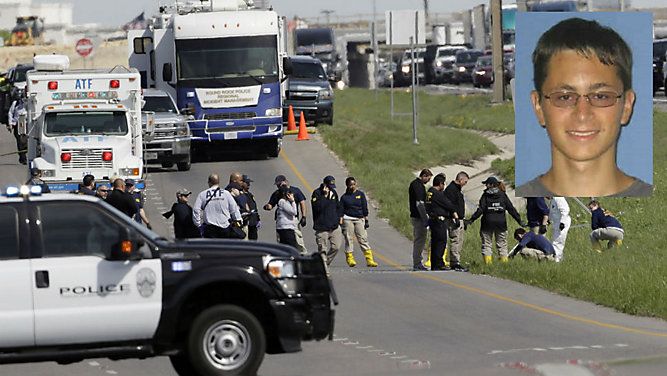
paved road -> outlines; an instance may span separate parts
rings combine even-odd
[[[304,344],[304,351],[297,354],[267,356],[259,375],[520,375],[532,370],[537,374],[556,375],[664,375],[667,362],[667,322],[624,315],[608,309],[556,295],[542,290],[491,277],[452,272],[408,272],[410,242],[377,217],[372,210],[370,241],[377,253],[378,268],[370,270],[361,263],[354,269],[348,268],[340,255],[333,263],[332,274],[341,304],[337,308],[337,325],[335,341]],[[170,206],[178,188],[185,187],[197,192],[205,188],[206,175],[214,171],[226,176],[234,169],[250,175],[255,181],[253,189],[260,203],[268,199],[275,174],[283,173],[308,195],[324,175],[333,174],[341,186],[346,175],[342,167],[315,137],[312,141],[298,142],[288,139],[282,155],[277,159],[227,160],[194,164],[189,173],[151,168],[149,175],[147,210],[156,231],[164,235],[171,234],[170,224],[158,214]],[[113,361],[96,359],[65,366],[48,363],[0,366],[0,374],[9,376],[28,375],[118,375],[143,376],[174,375],[166,357],[144,360]],[[15,156],[0,157],[0,186],[25,180],[25,168],[15,163]],[[260,240],[275,241],[272,213],[263,212]],[[9,133],[0,128],[0,154],[11,151],[12,145]],[[316,249],[312,231],[305,231],[306,242],[309,249]],[[464,254],[464,261],[478,254]]]

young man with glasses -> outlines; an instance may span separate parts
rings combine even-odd
[[[532,108],[541,126],[545,128],[551,142],[551,167],[546,173],[516,188],[517,196],[530,197],[559,196],[644,196],[651,194],[652,186],[622,171],[616,164],[616,149],[622,126],[627,125],[632,115],[635,101],[635,93],[632,88],[632,53],[626,42],[613,29],[602,26],[598,22],[579,18],[570,18],[560,22],[542,34],[532,55],[535,89],[531,93]]]

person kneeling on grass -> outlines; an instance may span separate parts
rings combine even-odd
[[[608,211],[601,208],[599,202],[595,200],[591,200],[588,205],[592,215],[591,225],[592,231],[590,235],[593,250],[599,253],[602,252],[601,240],[608,240],[607,249],[610,249],[616,246],[621,246],[624,235],[624,231],[620,222]]]
[[[533,258],[540,261],[545,260],[555,261],[555,251],[551,243],[547,238],[540,234],[536,234],[533,232],[528,232],[522,228],[517,228],[514,233],[514,237],[519,243],[511,253],[509,257],[513,257],[517,254],[519,254],[525,258]]]

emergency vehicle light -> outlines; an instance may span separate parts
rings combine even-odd
[[[11,186],[7,187],[3,196],[10,197],[27,196],[29,195],[34,196],[38,196],[42,194],[42,190],[41,186],[32,185],[32,186],[23,185],[19,187],[15,186]]]
[[[68,92],[52,93],[52,100],[64,100],[87,99],[114,99],[118,97],[118,93],[114,91],[105,91],[101,92]]]
[[[48,84],[48,90],[57,90],[58,88],[58,82],[56,81],[49,81]]]
[[[131,254],[132,252],[132,242],[128,240],[123,240],[121,243],[121,252],[124,254]]]
[[[60,159],[61,157],[61,162],[70,162],[72,157],[71,153],[61,153]]]
[[[108,151],[106,151],[102,153],[102,160],[105,161],[112,161],[113,157],[113,153]]]
[[[110,88],[115,89],[121,88],[120,87],[120,81],[118,80],[110,80]]]

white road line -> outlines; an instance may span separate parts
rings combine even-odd
[[[333,340],[334,342],[339,341],[346,341],[349,339],[347,338],[334,338]]]
[[[604,349],[617,348],[624,348],[630,346],[626,344],[615,344],[606,346],[602,345],[592,345],[588,346],[582,345],[562,346],[558,347],[538,348],[540,347],[532,348],[524,348],[501,350],[493,350],[486,354],[488,355],[505,354],[512,353],[530,351],[544,352],[547,351],[578,350]]]
[[[112,370],[107,370],[106,373],[108,374],[117,375],[118,373],[116,371]]]
[[[95,361],[91,361],[87,363],[89,364],[89,365],[94,367],[99,366],[100,366],[100,363],[99,363]]]
[[[357,349],[368,349],[373,348],[373,346],[356,346]]]

